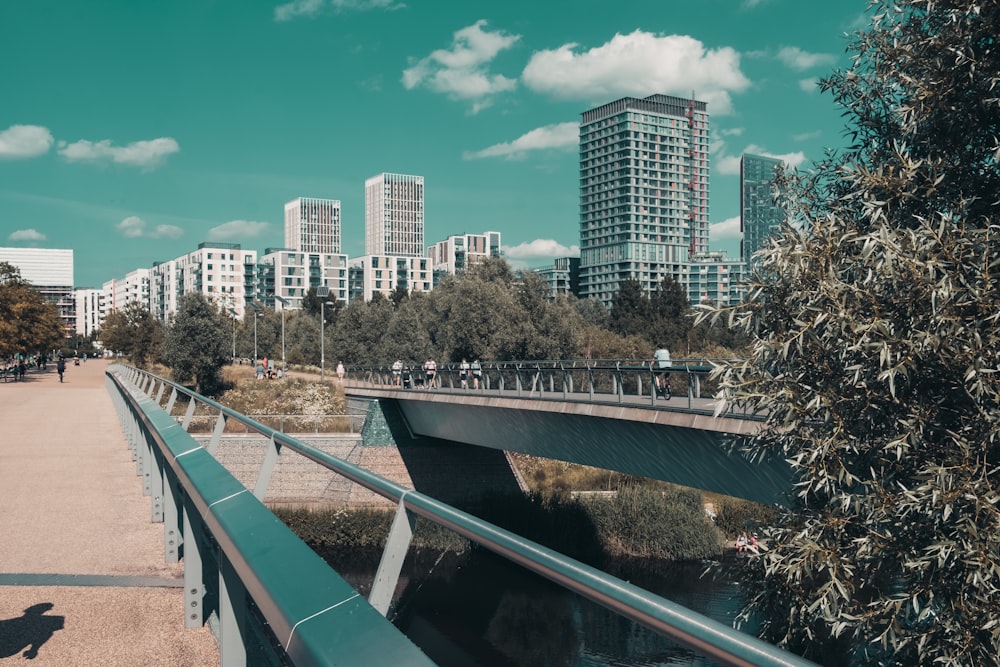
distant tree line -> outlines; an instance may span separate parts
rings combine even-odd
[[[9,263],[0,262],[0,360],[17,355],[33,356],[47,353],[63,344],[65,333],[58,309],[50,303],[22,277],[18,268]]]

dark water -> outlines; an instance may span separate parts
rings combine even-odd
[[[476,550],[463,555],[409,555],[388,618],[441,667],[566,667],[718,665],[713,661],[699,656],[657,634],[561,588],[544,579],[487,552]],[[738,586],[728,572],[731,564],[723,561],[718,576],[702,576],[709,563],[658,563],[633,561],[616,563],[605,570],[636,585],[728,625],[732,623],[741,604]],[[338,572],[362,594],[368,596],[380,554],[355,552],[324,554]]]

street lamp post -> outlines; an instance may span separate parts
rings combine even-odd
[[[321,285],[316,290],[316,295],[321,301],[321,382],[325,380],[325,310],[326,300],[329,296],[329,287]]]
[[[276,294],[275,293],[274,299],[282,304],[281,313],[281,328],[282,350],[282,367],[285,368],[285,309],[289,304],[288,300]]]
[[[232,317],[233,326],[232,349],[232,363],[235,364],[236,362],[236,327],[237,315],[236,311],[232,308],[227,308]]]

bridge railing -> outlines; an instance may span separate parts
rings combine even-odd
[[[695,358],[674,360],[668,369],[657,368],[649,360],[637,359],[528,360],[480,362],[479,376],[475,375],[475,369],[464,369],[460,363],[437,364],[435,387],[444,389],[549,400],[582,400],[605,403],[635,403],[637,398],[653,407],[684,407],[695,411],[694,401],[711,394],[713,388],[709,377],[716,365],[727,360]],[[347,380],[367,386],[385,388],[401,387],[400,376],[394,372],[391,364],[349,366],[345,368]],[[422,362],[410,362],[408,366],[412,377],[410,386],[421,387],[425,382]],[[663,374],[669,379],[672,395],[669,400],[658,395],[654,387],[655,377]],[[726,412],[746,417],[752,416],[745,405],[732,404]]]
[[[109,387],[119,396],[127,432],[152,494],[154,518],[167,490],[169,498],[183,497],[183,532],[177,524],[177,512],[161,514],[167,536],[182,533],[185,546],[185,600],[189,622],[198,622],[202,595],[200,549],[194,549],[198,572],[189,578],[187,543],[193,540],[190,525],[203,526],[204,536],[218,546],[219,593],[224,659],[227,645],[236,659],[225,664],[245,664],[246,654],[230,647],[246,641],[247,607],[258,609],[293,664],[320,664],[323,655],[344,659],[345,651],[362,651],[350,661],[356,664],[425,664],[400,655],[408,646],[389,639],[383,625],[412,536],[416,516],[424,517],[588,599],[726,665],[808,665],[812,663],[423,494],[400,485],[281,433],[170,381],[133,368],[117,366],[109,369]],[[393,502],[397,509],[368,601],[379,620],[359,612],[357,595],[344,597],[343,582],[332,570],[320,577],[314,562],[300,552],[305,546],[261,504],[282,447],[288,449]],[[237,420],[271,441],[252,494],[210,459],[229,420]],[[196,445],[186,431],[197,403],[218,412],[216,427],[206,449]],[[365,648],[356,647],[356,637],[344,633],[360,634],[359,618],[372,625]],[[340,605],[352,605],[346,631],[336,611]],[[173,409],[186,401],[187,407],[179,425]],[[168,560],[177,549],[168,537]]]

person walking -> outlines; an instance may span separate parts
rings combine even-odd
[[[480,388],[480,384],[482,376],[482,370],[480,362],[478,358],[475,358],[470,366],[473,378],[473,388],[477,390]]]
[[[64,374],[66,366],[64,356],[60,355],[57,361],[56,367],[59,378],[59,382],[62,383],[64,380]]]
[[[470,369],[470,365],[467,360],[463,357],[459,366],[459,370],[460,384],[462,389],[468,389],[468,377]]]
[[[401,386],[401,376],[403,364],[400,358],[396,358],[398,359],[392,364],[393,384],[398,387]]]
[[[432,358],[428,358],[423,367],[425,372],[425,390],[429,390],[434,388],[434,382],[437,368],[436,363]]]
[[[342,361],[338,361],[336,368],[336,373],[340,381],[344,380],[345,372],[345,368]]]

